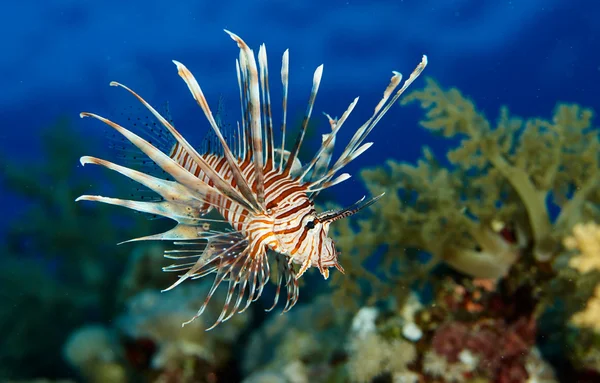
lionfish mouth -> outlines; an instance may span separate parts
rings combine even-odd
[[[305,167],[295,166],[309,122],[322,77],[323,64],[315,70],[308,104],[295,144],[289,151],[285,148],[288,89],[289,52],[285,50],[281,62],[282,108],[280,145],[276,144],[271,104],[266,47],[262,44],[257,55],[239,36],[226,31],[237,44],[240,53],[236,65],[241,111],[237,132],[227,132],[213,114],[197,80],[181,62],[174,61],[177,71],[207,119],[211,134],[208,149],[193,148],[172,123],[130,88],[114,81],[109,84],[127,90],[156,118],[157,123],[136,126],[144,130],[147,139],[110,120],[93,113],[83,112],[79,116],[97,119],[111,127],[138,151],[137,156],[145,155],[157,166],[153,174],[146,168],[138,170],[93,157],[83,156],[80,163],[99,165],[119,173],[156,193],[158,198],[151,200],[129,200],[85,194],[77,199],[115,205],[174,220],[177,226],[165,232],[134,239],[129,241],[157,240],[175,242],[177,248],[165,252],[165,257],[179,262],[163,269],[179,273],[179,279],[164,291],[171,290],[186,280],[215,275],[213,285],[199,310],[188,323],[201,316],[220,283],[228,283],[224,306],[216,322],[209,329],[245,310],[260,297],[271,275],[270,264],[277,263],[276,295],[272,308],[277,304],[282,286],[288,291],[284,313],[296,304],[299,294],[298,279],[320,254],[320,248],[308,251],[299,259],[293,259],[302,266],[297,271],[291,261],[292,256],[269,250],[279,234],[264,218],[273,209],[289,209],[278,215],[288,217],[291,229],[286,229],[285,234],[305,241],[309,231],[314,228],[314,222],[304,226],[294,223],[307,214],[306,209],[313,209],[312,202],[319,192],[347,180],[351,175],[338,172],[373,145],[365,139],[378,122],[427,66],[426,55],[403,83],[401,73],[394,72],[370,118],[358,128],[336,161],[332,161],[336,136],[358,102],[357,96],[338,120],[327,115],[331,131],[323,136],[321,146]],[[352,215],[376,202],[382,195],[368,199],[364,198],[343,209],[327,211],[316,216],[320,222],[329,223]],[[269,201],[285,199],[294,203],[273,207]],[[208,218],[208,211],[217,211],[221,219]],[[296,248],[311,242],[293,243]],[[343,273],[336,259],[334,266]]]

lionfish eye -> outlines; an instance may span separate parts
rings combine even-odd
[[[308,221],[305,226],[309,230],[314,228],[315,227],[315,223],[314,220],[310,220],[312,221]]]

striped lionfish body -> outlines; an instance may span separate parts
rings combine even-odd
[[[172,289],[187,279],[195,279],[215,273],[214,282],[201,308],[189,322],[201,315],[218,286],[227,281],[228,291],[222,311],[212,328],[236,313],[246,310],[252,302],[258,299],[270,277],[272,264],[277,266],[276,294],[272,309],[277,303],[281,287],[285,285],[287,296],[284,312],[294,306],[298,298],[298,279],[309,267],[316,267],[326,279],[332,266],[343,273],[333,241],[328,235],[330,224],[339,219],[349,216],[376,201],[380,196],[369,199],[363,198],[350,207],[335,211],[317,212],[313,202],[318,193],[349,178],[347,173],[337,175],[340,170],[370,147],[372,143],[364,143],[365,138],[391,106],[419,75],[427,64],[426,56],[398,90],[402,76],[395,72],[372,116],[358,129],[337,160],[331,164],[336,135],[356,105],[358,98],[354,99],[338,120],[327,115],[332,131],[324,135],[321,146],[311,161],[302,166],[298,157],[321,80],[323,65],[316,69],[306,112],[294,145],[289,151],[285,150],[288,83],[288,50],[283,53],[281,75],[283,90],[281,140],[275,140],[271,109],[266,48],[262,44],[258,54],[258,65],[253,51],[235,34],[228,32],[241,50],[236,65],[241,105],[241,121],[232,140],[226,138],[216,120],[196,79],[184,65],[175,61],[178,71],[207,118],[220,150],[201,153],[193,148],[171,123],[136,93],[125,86],[115,82],[110,85],[125,88],[146,107],[170,135],[173,144],[169,150],[163,150],[127,129],[103,117],[90,113],[81,113],[81,117],[94,117],[113,128],[148,157],[172,179],[165,179],[94,157],[82,157],[81,164],[97,164],[118,172],[157,193],[162,198],[154,201],[140,201],[85,195],[77,199],[103,202],[173,219],[178,224],[169,231],[132,240],[158,240],[173,241],[178,248],[164,252],[165,256],[179,262],[163,269],[180,273],[179,279],[165,290]]]

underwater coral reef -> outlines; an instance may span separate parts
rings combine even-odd
[[[140,232],[154,231],[163,223],[140,216],[128,221],[114,212],[71,203],[90,180],[73,175],[74,152],[64,137],[76,137],[64,120],[49,129],[46,139],[49,164],[28,168],[26,173],[53,180],[54,189],[41,188],[9,163],[2,181],[37,205],[15,223],[3,249],[2,268],[3,298],[10,303],[0,313],[0,322],[11,327],[2,341],[0,376],[14,382],[43,377],[94,382],[326,382],[600,382],[600,129],[593,124],[593,110],[574,104],[558,104],[548,117],[520,118],[502,107],[494,123],[457,89],[446,89],[430,78],[424,88],[406,95],[401,103],[405,108],[417,103],[424,112],[421,126],[454,146],[445,154],[426,148],[416,165],[391,158],[384,166],[362,170],[361,179],[372,194],[386,193],[368,212],[350,220],[336,222],[332,228],[346,273],[333,273],[331,286],[308,289],[295,310],[284,315],[263,313],[268,304],[258,301],[253,308],[208,332],[204,331],[219,313],[225,292],[220,290],[201,318],[181,328],[199,307],[212,282],[200,281],[160,294],[177,276],[160,272],[165,263],[161,246],[113,246],[116,242]],[[24,342],[24,334],[35,335],[39,342]],[[15,270],[28,270],[27,282]],[[308,272],[306,285],[319,278]],[[102,233],[101,238],[89,236],[89,232]],[[273,285],[264,294],[273,296]],[[49,319],[54,331],[47,332]]]
[[[600,183],[600,130],[592,124],[593,111],[574,104],[558,104],[551,118],[519,118],[510,114],[508,108],[502,108],[495,125],[456,89],[444,89],[432,79],[428,79],[425,89],[413,91],[402,100],[403,105],[418,103],[426,114],[420,125],[435,134],[453,140],[455,145],[441,161],[427,147],[416,165],[389,160],[386,166],[362,171],[361,176],[372,193],[386,192],[380,203],[371,208],[371,216],[338,228],[339,246],[348,256],[351,279],[337,278],[338,296],[364,296],[368,302],[387,301],[389,317],[398,317],[407,304],[408,285],[418,292],[422,305],[411,320],[398,321],[396,334],[402,334],[407,325],[415,323],[419,330],[416,342],[418,353],[413,369],[428,381],[481,381],[504,382],[546,381],[595,381],[600,378],[597,362],[598,338],[597,262],[600,256],[594,223],[599,221]],[[375,271],[365,267],[378,255],[382,261]],[[350,281],[354,278],[363,281],[360,289]],[[372,250],[380,246],[379,254]]]

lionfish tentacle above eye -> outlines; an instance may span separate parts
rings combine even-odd
[[[382,98],[375,108],[373,114],[356,132],[334,165],[318,180],[313,181],[317,184],[327,182],[340,170],[370,147],[372,143],[368,143],[361,145],[371,131],[375,126],[391,107],[422,72],[428,64],[427,56],[423,55],[422,60],[402,86],[390,100],[390,96],[400,83],[402,79],[402,75],[395,71],[385,92]]]
[[[282,104],[281,119],[281,145],[276,145],[270,89],[266,46],[261,45],[257,56],[239,36],[226,31],[240,48],[236,65],[241,111],[240,121],[234,131],[224,129],[219,114],[215,117],[197,80],[182,62],[174,61],[179,75],[204,113],[210,127],[209,135],[205,140],[207,150],[198,151],[175,128],[173,124],[133,90],[117,82],[109,83],[130,92],[163,127],[171,139],[161,138],[160,142],[171,142],[171,150],[162,150],[146,139],[110,120],[92,113],[81,113],[81,117],[92,117],[108,125],[143,153],[169,176],[168,180],[88,155],[81,158],[81,163],[99,165],[123,175],[157,194],[161,198],[142,201],[86,195],[77,199],[111,204],[172,219],[178,224],[168,231],[126,241],[160,240],[173,242],[176,247],[165,252],[165,257],[176,262],[163,270],[178,273],[179,279],[163,291],[169,291],[185,281],[214,275],[213,283],[201,307],[188,323],[202,315],[221,284],[227,285],[223,307],[211,329],[247,308],[261,296],[271,276],[271,262],[276,273],[274,302],[267,312],[276,306],[283,286],[287,291],[284,313],[298,302],[299,290],[298,280],[310,267],[316,267],[326,279],[332,266],[343,273],[333,241],[328,234],[331,223],[354,214],[378,200],[382,195],[369,199],[363,198],[345,209],[317,213],[313,201],[320,191],[347,180],[351,175],[338,172],[373,144],[365,141],[369,133],[410,84],[417,78],[427,64],[426,56],[397,92],[402,78],[396,71],[370,118],[358,128],[338,159],[331,165],[333,151],[339,131],[347,122],[358,101],[354,99],[338,120],[326,115],[331,130],[322,137],[321,146],[311,160],[302,167],[298,157],[308,127],[323,74],[323,65],[316,68],[304,117],[294,144],[289,151],[285,149],[286,137],[289,77],[289,51],[283,53],[281,65]]]
[[[326,114],[332,129],[331,133],[330,133],[324,137],[322,144],[312,160],[307,166],[302,175],[304,178],[315,165],[316,169],[313,175],[312,179],[317,179],[328,169],[332,154],[336,136],[342,126],[355,107],[360,97],[356,97],[339,119],[335,120]],[[320,166],[317,164],[321,163]]]
[[[301,128],[291,152],[284,170],[284,174],[289,174],[295,159],[297,158],[299,151],[301,147],[312,112],[322,77],[323,71],[323,65],[320,65],[315,71],[313,77],[313,85],[309,99],[308,105],[304,116],[302,122]]]

